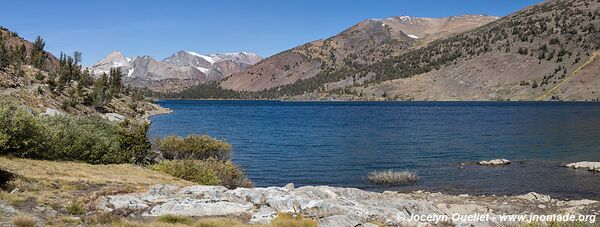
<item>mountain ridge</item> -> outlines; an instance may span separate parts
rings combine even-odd
[[[442,18],[425,18],[401,16],[384,19],[366,19],[329,38],[313,41],[272,56],[258,64],[233,75],[219,84],[224,88],[239,91],[257,91],[290,84],[302,79],[307,79],[312,77],[328,68],[335,69],[345,65],[358,65],[371,64],[386,57],[400,54],[413,47],[422,45],[439,37],[443,37],[488,23],[497,19],[498,17],[478,15],[464,15]]]
[[[600,100],[600,78],[595,70],[600,62],[593,57],[600,48],[600,2],[577,0],[550,0],[526,8],[501,18],[456,34],[426,40],[405,29],[406,33],[388,32],[394,28],[384,20],[366,20],[330,38],[311,42],[275,55],[210,87],[200,86],[167,97],[185,98],[191,97],[259,99],[328,100],[465,100]],[[411,20],[410,16],[397,18]]]
[[[192,51],[187,51],[181,50],[162,60],[157,60],[150,56],[139,56],[128,58],[118,51],[114,51],[88,68],[97,76],[109,72],[111,68],[118,68],[127,75],[124,79],[125,83],[134,87],[143,88],[148,88],[151,90],[167,91],[180,90],[193,85],[217,80],[230,75],[262,60],[260,56],[249,52],[229,53],[222,53],[202,55]]]

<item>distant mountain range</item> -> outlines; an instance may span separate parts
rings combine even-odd
[[[600,11],[600,2],[581,0],[548,0],[501,18],[482,15],[468,15],[443,18],[421,18],[405,16],[365,20],[332,37],[308,43],[274,55],[217,83],[200,84],[175,94],[162,94],[163,97],[182,98],[282,99],[305,100],[545,100],[600,100]]]
[[[96,75],[109,72],[111,68],[119,68],[125,75],[124,82],[135,87],[146,88],[157,91],[175,91],[183,89],[196,84],[219,80],[242,70],[262,60],[262,58],[256,54],[244,52],[236,53],[225,53],[204,55],[189,51],[180,51],[161,61],[156,60],[149,56],[144,56],[129,58],[125,57],[121,52],[115,51],[110,54],[89,68]]]

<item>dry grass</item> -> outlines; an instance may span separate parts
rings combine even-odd
[[[410,184],[418,181],[420,178],[415,172],[407,171],[395,171],[390,170],[386,171],[376,171],[370,172],[366,179],[368,182],[376,184]]]
[[[169,184],[183,186],[194,185],[194,183],[169,176],[169,175],[129,164],[117,165],[92,165],[82,163],[47,161],[0,157],[0,168],[18,176],[9,183],[14,188],[19,188],[18,192],[11,194],[5,191],[0,191],[0,199],[16,204],[22,203],[31,198],[35,198],[36,204],[44,204],[52,207],[56,210],[63,210],[62,216],[49,222],[59,226],[71,226],[83,223],[92,225],[129,227],[144,226],[170,226],[174,227],[187,226],[210,227],[307,227],[316,226],[316,221],[281,213],[270,225],[249,225],[244,220],[234,217],[205,218],[197,220],[193,218],[176,216],[165,216],[152,220],[136,221],[110,214],[99,214],[88,216],[82,215],[81,220],[73,219],[73,215],[81,215],[93,205],[91,201],[100,196],[146,190],[149,186],[157,184]],[[12,220],[14,225],[27,227],[38,226],[33,217],[17,217]]]
[[[271,225],[271,226],[278,227],[315,227],[317,226],[317,222],[315,220],[304,218],[300,216],[293,216],[290,214],[284,214],[280,213],[276,218],[272,220]]]
[[[235,227],[243,227],[256,226],[260,227],[262,225],[251,225],[247,224],[236,218],[208,218],[206,219],[202,219],[197,221],[193,226],[198,227],[224,227],[228,226]]]
[[[17,216],[12,219],[12,224],[16,227],[34,227],[38,226],[37,220],[33,217],[29,216]]]
[[[264,225],[256,224],[254,225],[245,223],[242,219],[231,217],[226,217],[204,218],[197,220],[187,217],[176,216],[168,215],[159,217],[153,222],[138,222],[129,220],[121,219],[116,220],[111,223],[111,226],[124,227],[147,227],[145,226],[154,227],[185,227],[189,226],[200,227],[316,227],[318,223],[314,220],[305,218],[298,216],[293,216],[289,214],[280,214],[269,224]]]
[[[149,186],[157,184],[169,184],[181,186],[187,186],[195,184],[169,175],[129,164],[113,165],[93,165],[81,163],[48,161],[14,158],[0,157],[0,169],[11,172],[19,177],[9,182],[10,190],[14,188],[18,189],[16,193],[11,194],[5,191],[0,191],[0,198],[17,207],[28,199],[35,198],[36,203],[50,206],[57,210],[63,208],[67,209],[71,214],[81,214],[85,209],[78,204],[77,208],[71,203],[80,202],[85,205],[93,206],[90,202],[103,195],[134,192],[146,190]]]
[[[169,175],[147,169],[142,167],[129,164],[109,165],[94,165],[82,163],[70,162],[48,161],[25,159],[0,157],[0,168],[26,178],[39,181],[79,182],[78,183],[84,182],[90,184],[112,184],[131,185],[148,186],[158,184],[171,184],[181,186],[186,186],[193,185],[193,183],[173,177]]]
[[[156,219],[156,221],[164,223],[175,224],[188,224],[188,225],[194,222],[195,221],[191,218],[186,216],[168,215],[162,215]]]

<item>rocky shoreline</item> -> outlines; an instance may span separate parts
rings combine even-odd
[[[501,220],[503,215],[517,214],[534,215],[562,214],[585,215],[597,215],[600,209],[600,202],[593,200],[559,200],[533,192],[518,196],[489,196],[449,195],[419,191],[410,193],[401,193],[388,191],[381,193],[364,191],[359,189],[324,186],[307,186],[295,188],[293,184],[289,184],[284,187],[252,188],[227,189],[221,186],[200,186],[180,187],[169,185],[155,185],[145,192],[100,197],[94,204],[98,211],[116,213],[131,217],[150,218],[168,214],[196,217],[233,216],[241,218],[251,223],[268,223],[280,213],[292,213],[317,220],[320,226],[375,226],[375,224],[384,224],[390,226],[419,226],[442,225],[469,226],[503,226],[520,224],[524,221]],[[425,217],[445,217],[450,219],[429,220]],[[474,216],[484,217],[488,219],[478,219]]]

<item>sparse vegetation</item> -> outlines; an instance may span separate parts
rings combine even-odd
[[[376,171],[370,172],[366,178],[368,182],[376,184],[389,184],[393,185],[402,184],[411,184],[417,182],[420,178],[415,172],[407,171],[395,171],[389,170],[387,171]]]
[[[68,204],[65,208],[69,214],[74,215],[81,215],[85,214],[85,208],[83,203],[79,201],[75,200]]]
[[[38,225],[37,221],[34,217],[28,216],[24,216],[20,215],[22,216],[17,216],[12,219],[12,224],[16,227],[37,227]]]
[[[276,218],[272,220],[271,225],[277,227],[316,227],[318,223],[314,220],[301,217],[303,216],[298,215],[294,215],[287,213],[280,213]]]
[[[157,221],[160,222],[172,224],[185,224],[189,225],[193,223],[195,221],[191,218],[186,216],[168,215],[162,215],[157,218]]]

